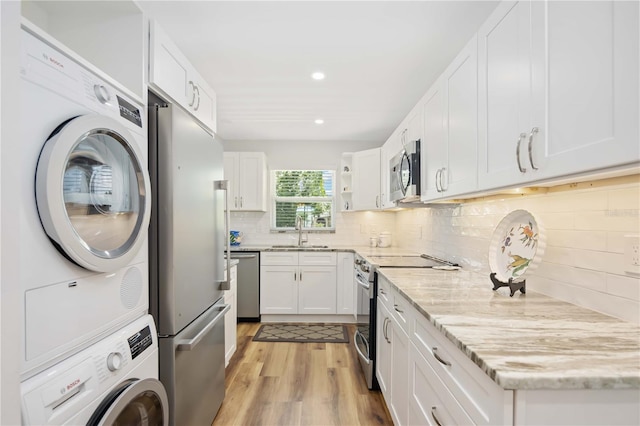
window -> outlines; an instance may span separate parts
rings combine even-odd
[[[272,218],[272,229],[277,230],[291,230],[295,228],[296,218],[301,216],[304,229],[318,231],[335,231],[334,218],[334,171],[322,170],[272,170],[271,175],[271,188],[272,200],[271,204]]]

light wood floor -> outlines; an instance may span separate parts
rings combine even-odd
[[[251,340],[259,328],[260,323],[239,323],[238,328],[238,347],[226,370],[226,394],[225,399],[212,425],[393,425],[380,392],[368,390],[359,366],[356,354],[350,343],[289,343],[255,342]],[[350,340],[354,331],[353,326],[349,326]]]

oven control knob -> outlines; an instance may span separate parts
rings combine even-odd
[[[94,87],[94,92],[97,98],[100,103],[104,104],[108,103],[111,99],[111,97],[108,91],[104,85],[99,84],[95,84]]]
[[[123,357],[121,353],[117,352],[113,352],[108,355],[107,360],[107,366],[110,372],[111,371],[115,371],[119,370],[122,366]]]
[[[356,265],[358,265],[362,264],[362,261],[360,259],[356,259],[355,262]]]

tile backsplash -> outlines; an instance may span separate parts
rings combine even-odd
[[[489,274],[488,253],[493,230],[505,215],[516,209],[525,209],[532,213],[545,229],[547,245],[541,264],[527,280],[527,288],[628,321],[640,323],[640,276],[625,273],[624,250],[624,235],[640,235],[640,185],[635,178],[635,182],[591,188],[484,201],[477,201],[435,208],[404,210],[396,214],[396,239],[400,247],[429,253],[456,261],[466,268]]]
[[[353,212],[336,214],[336,232],[329,234],[310,234],[308,243],[347,246],[368,245],[370,236],[385,231],[392,232],[392,247],[430,254],[457,262],[467,269],[489,274],[488,257],[489,245],[494,229],[503,217],[513,210],[524,209],[532,213],[545,229],[547,245],[541,264],[527,281],[527,288],[628,321],[640,323],[640,277],[625,273],[624,254],[624,235],[640,233],[640,179],[636,176],[619,184],[593,187],[510,198],[473,201],[461,204],[409,209],[392,212]],[[244,213],[232,213],[232,228],[244,232],[243,245],[288,244],[297,242],[297,235],[292,233],[270,233],[269,213],[248,212]]]

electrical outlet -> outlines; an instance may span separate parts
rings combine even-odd
[[[625,271],[632,274],[640,274],[640,235],[625,235],[625,247],[624,251],[625,261]]]

